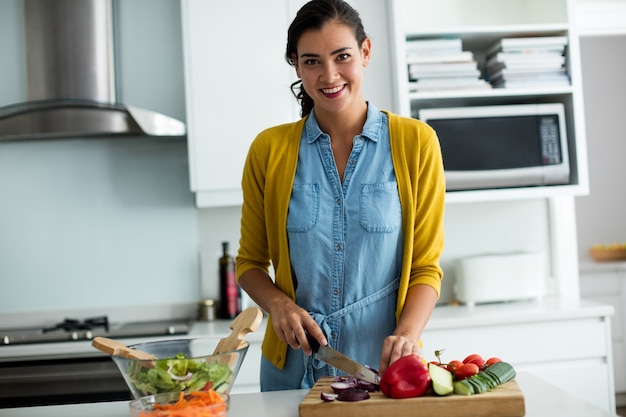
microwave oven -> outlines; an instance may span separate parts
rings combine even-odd
[[[446,187],[448,191],[568,184],[570,180],[570,169],[564,107],[561,103],[506,105],[423,109],[419,111],[418,118],[432,127],[436,132],[440,142],[446,181]]]

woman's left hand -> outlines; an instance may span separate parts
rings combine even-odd
[[[379,374],[382,375],[389,365],[399,359],[399,358],[413,354],[419,355],[420,351],[419,346],[411,338],[401,335],[391,335],[386,337],[383,343],[381,358],[379,366]]]

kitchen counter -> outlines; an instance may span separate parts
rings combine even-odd
[[[525,398],[526,417],[609,417],[616,416],[600,409],[529,373],[518,373],[517,381]],[[308,390],[295,390],[265,393],[237,394],[232,396],[229,417],[298,417],[298,405],[307,394]],[[123,417],[128,416],[128,402],[99,403],[5,409],[0,409],[0,417]]]
[[[566,300],[555,298],[538,300],[470,306],[437,306],[423,335],[424,346],[423,353],[428,360],[433,359],[433,350],[445,348],[447,358],[461,358],[469,352],[479,352],[488,356],[500,356],[513,364],[519,372],[529,372],[605,410],[612,410],[615,406],[615,388],[612,370],[613,364],[610,346],[610,319],[614,311],[613,306],[582,300]],[[6,346],[0,344],[0,363],[35,361],[39,359],[106,358],[105,354],[94,349],[89,341],[69,342]],[[260,347],[267,321],[265,319],[258,330],[246,336],[251,345],[234,387],[233,394],[258,393],[259,387]],[[221,338],[229,334],[230,320],[218,320],[209,322],[193,322],[188,335],[181,335],[121,339],[122,343],[131,344],[145,341],[198,336]],[[113,368],[111,379],[115,379],[116,373]],[[585,343],[581,343],[581,334],[586,339]]]

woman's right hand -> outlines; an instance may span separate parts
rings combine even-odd
[[[272,322],[274,330],[280,339],[294,349],[302,348],[306,355],[312,355],[312,350],[307,340],[307,333],[319,342],[322,347],[328,344],[324,334],[319,326],[311,317],[308,312],[299,306],[289,298],[283,299],[272,304],[269,312],[272,318]]]
[[[307,333],[316,340],[322,347],[328,344],[324,334],[318,325],[308,312],[299,306],[288,296],[278,288],[266,273],[258,269],[252,269],[243,273],[239,280],[239,284],[261,308],[270,314],[274,330],[280,339],[294,349],[302,348],[307,355],[311,355],[312,351],[307,339]]]

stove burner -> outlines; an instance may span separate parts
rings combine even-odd
[[[44,328],[30,328],[0,329],[0,350],[2,346],[32,343],[57,342],[89,340],[95,337],[100,336],[117,339],[122,338],[141,337],[165,335],[185,334],[189,332],[191,323],[190,319],[171,319],[165,320],[113,323],[109,323],[107,316],[88,318],[82,321],[74,319],[66,319],[52,327]]]
[[[53,327],[45,328],[42,329],[43,333],[47,333],[52,331],[56,331],[61,329],[65,331],[90,330],[98,327],[102,327],[107,333],[109,330],[109,324],[107,316],[98,316],[100,317],[88,318],[81,322],[81,321],[74,319],[70,319],[66,318],[64,321],[57,324]]]

